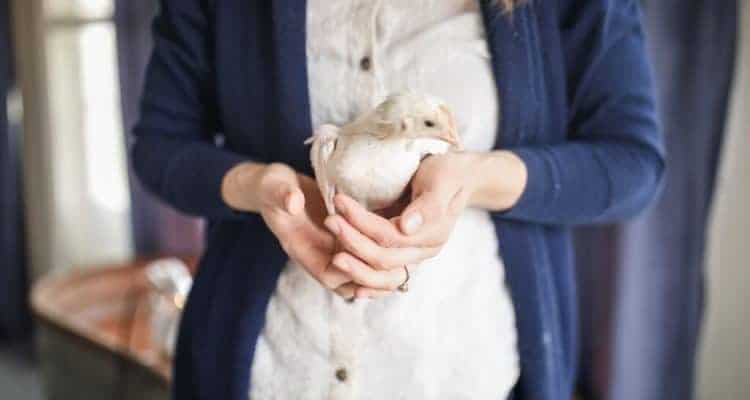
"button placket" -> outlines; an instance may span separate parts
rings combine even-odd
[[[364,324],[363,317],[365,301],[348,302],[336,297],[331,304],[330,329],[330,400],[358,398],[358,373],[359,361],[358,352],[360,351],[364,333]],[[364,112],[374,106],[380,99],[376,54],[376,23],[382,0],[357,0],[353,7],[362,12],[360,21],[351,25],[351,32],[346,32],[353,39],[347,49],[355,82],[352,93],[359,112]]]
[[[344,382],[347,380],[348,374],[346,369],[344,368],[339,368],[338,370],[337,368],[335,375],[339,382]]]
[[[383,4],[383,0],[363,0],[361,6],[366,8],[366,14],[361,15],[364,17],[360,23],[356,25],[354,34],[360,38],[361,48],[351,50],[360,52],[351,56],[356,60],[356,67],[358,70],[357,103],[361,112],[367,111],[383,100],[380,78],[380,73],[377,62],[377,49],[378,45],[377,34],[377,22],[378,16],[382,9]]]
[[[331,303],[330,324],[330,349],[331,383],[330,400],[358,398],[357,369],[359,365],[358,352],[362,345],[364,305],[361,301],[350,303],[343,299],[335,297]]]
[[[372,60],[370,56],[363,56],[360,61],[360,69],[366,72],[370,71],[372,67]]]
[[[368,45],[368,50],[366,54],[364,54],[360,60],[360,68],[364,71],[368,72],[373,71],[374,63],[375,51],[377,43],[377,21],[378,15],[381,10],[383,1],[381,0],[371,1],[370,14],[368,20],[369,25],[365,26],[366,38]]]

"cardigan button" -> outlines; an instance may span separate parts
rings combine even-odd
[[[340,369],[336,370],[335,375],[338,381],[343,382],[347,380],[348,375],[347,370],[343,368],[338,368]]]
[[[365,71],[369,71],[370,70],[372,66],[372,62],[370,57],[366,56],[361,59],[360,64],[361,69]]]

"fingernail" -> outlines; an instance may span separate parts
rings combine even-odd
[[[340,226],[337,221],[333,218],[329,217],[324,222],[325,226],[333,233],[337,235],[339,234],[341,230]]]
[[[415,233],[423,223],[423,218],[420,212],[416,212],[409,216],[405,222],[404,228],[407,234]]]
[[[334,262],[333,265],[338,269],[344,272],[350,272],[350,269],[348,265],[344,263],[338,263]]]
[[[290,190],[287,194],[285,200],[285,207],[288,212],[293,215],[297,215],[301,212],[304,207],[303,203],[298,196],[294,195],[296,194],[294,190]]]

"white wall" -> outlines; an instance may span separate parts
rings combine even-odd
[[[717,192],[709,234],[709,245],[707,259],[707,313],[704,326],[698,391],[702,400],[716,400],[750,399],[750,290],[750,194],[750,2],[740,2],[743,6],[737,75],[726,141],[724,147]]]

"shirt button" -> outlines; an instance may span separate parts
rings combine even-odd
[[[338,381],[342,382],[346,381],[348,376],[347,371],[347,370],[343,368],[338,368],[340,369],[336,370],[335,375]]]
[[[370,70],[372,66],[372,62],[370,57],[366,56],[361,59],[360,64],[361,69],[365,71],[369,71]]]

